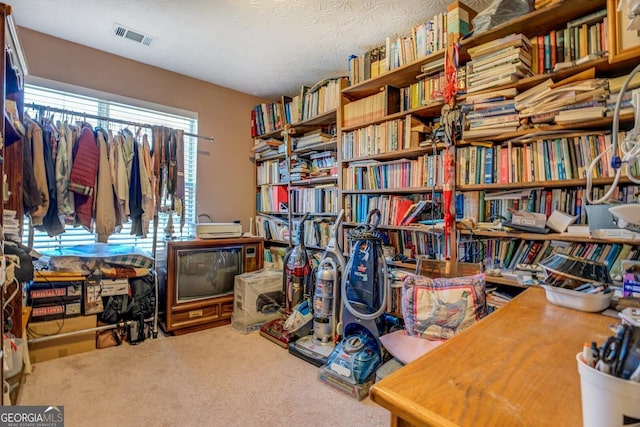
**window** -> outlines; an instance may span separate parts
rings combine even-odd
[[[59,113],[53,113],[54,120],[66,120],[70,121],[83,120],[94,126],[98,126],[118,132],[127,125],[106,121],[97,121],[82,114],[99,116],[136,123],[165,126],[176,129],[183,129],[186,133],[197,134],[197,119],[153,110],[71,93],[29,85],[25,85],[24,99],[26,111],[31,117],[35,117],[37,113],[29,104],[42,105],[77,112],[75,117],[66,117]],[[196,196],[197,138],[184,135],[185,173],[184,227],[180,235],[180,218],[174,214],[172,219],[174,224],[174,236],[189,236],[194,234],[193,224],[195,224]],[[67,225],[63,234],[50,238],[47,233],[34,230],[33,248],[37,250],[49,250],[69,246],[96,243],[97,234],[90,233],[81,227],[75,227]],[[153,247],[153,231],[154,225],[152,221],[149,235],[144,238],[130,235],[131,223],[124,224],[122,231],[109,237],[108,243],[112,244],[135,245],[151,252]],[[160,212],[158,224],[158,241],[163,239],[170,214]],[[28,220],[25,216],[23,241],[28,242]],[[147,134],[151,143],[151,128],[141,127],[141,135]],[[157,258],[163,259],[163,245],[158,245]],[[53,114],[44,111],[48,117]],[[136,129],[128,126],[135,133]]]

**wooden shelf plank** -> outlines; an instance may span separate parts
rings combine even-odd
[[[414,193],[418,194],[423,193],[428,193],[433,191],[438,192],[442,192],[442,187],[412,187],[408,188],[403,188],[381,189],[365,189],[343,190],[341,194],[406,194],[410,194]]]
[[[295,130],[294,134],[300,133],[298,131],[299,129],[302,133],[312,127],[327,126],[336,123],[337,119],[337,112],[336,108],[331,110],[317,116],[295,123],[291,123],[291,128]]]
[[[571,242],[582,242],[605,243],[610,244],[614,243],[640,245],[640,240],[635,240],[612,238],[603,239],[583,236],[576,236],[560,233],[550,233],[546,234],[519,232],[503,231],[475,230],[471,231],[462,229],[458,230],[460,234],[467,235],[473,234],[474,236],[495,238],[510,239],[537,240],[557,240]]]
[[[464,191],[481,190],[492,190],[497,191],[513,189],[538,188],[538,187],[551,188],[562,188],[582,186],[586,186],[586,179],[572,179],[569,180],[535,181],[534,182],[494,184],[477,184],[457,185],[456,190]],[[605,177],[601,177],[597,178],[593,178],[592,183],[594,186],[609,185],[613,183],[613,178]],[[632,182],[628,177],[624,176],[619,179],[619,184],[628,184]]]
[[[398,150],[390,152],[352,158],[339,160],[342,163],[346,163],[357,162],[367,160],[377,160],[381,161],[390,160],[395,160],[403,158],[413,159],[423,155],[433,153],[433,147],[429,146],[430,147],[423,147],[408,149]],[[442,150],[444,148],[444,144],[436,144],[436,151]]]

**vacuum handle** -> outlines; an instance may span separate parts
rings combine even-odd
[[[381,218],[381,213],[379,209],[375,208],[369,211],[367,215],[366,222],[366,223],[371,230],[375,229],[380,224]],[[372,219],[374,215],[378,215],[377,216],[375,223],[372,223]]]

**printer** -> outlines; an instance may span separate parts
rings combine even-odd
[[[196,226],[196,234],[198,238],[204,239],[227,238],[237,238],[243,236],[242,225],[238,223],[198,223]]]

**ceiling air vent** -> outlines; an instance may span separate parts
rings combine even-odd
[[[146,46],[150,46],[154,40],[153,36],[146,35],[139,32],[126,27],[120,24],[115,23],[113,27],[113,32],[114,36],[127,39]]]

